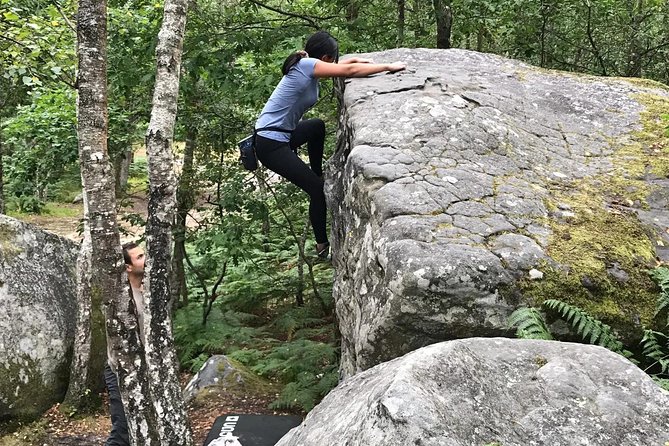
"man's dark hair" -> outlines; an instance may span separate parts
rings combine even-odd
[[[122,245],[122,247],[123,255],[125,264],[128,265],[132,265],[132,260],[129,254],[129,251],[139,246],[138,245],[138,244],[134,242],[128,242]]]

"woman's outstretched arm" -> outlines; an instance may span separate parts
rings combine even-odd
[[[318,78],[343,77],[364,77],[369,75],[387,71],[392,73],[406,69],[406,64],[401,62],[386,64],[361,63],[359,62],[338,64],[319,61],[314,65],[314,76]]]
[[[356,57],[351,57],[341,60],[339,60],[338,64],[364,63],[373,63],[372,59]]]

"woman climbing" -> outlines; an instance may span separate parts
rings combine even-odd
[[[320,78],[343,77],[361,77],[385,71],[396,72],[405,69],[405,63],[375,64],[368,59],[350,58],[338,63],[338,43],[328,32],[320,31],[311,36],[307,41],[304,50],[296,52],[287,57],[282,66],[283,77],[264,107],[255,125],[256,138],[255,143],[257,157],[263,165],[291,182],[306,192],[310,196],[309,216],[317,244],[316,249],[318,257],[327,258],[329,254],[329,245],[326,227],[326,208],[322,167],[325,132],[324,122],[319,119],[300,120],[304,113],[315,104],[318,98]],[[310,169],[297,155],[297,148],[307,142]]]

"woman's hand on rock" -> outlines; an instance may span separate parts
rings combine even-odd
[[[387,72],[394,73],[406,69],[406,63],[402,62],[394,62],[396,63],[389,64],[387,68]]]

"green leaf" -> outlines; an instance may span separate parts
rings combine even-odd
[[[18,21],[20,18],[18,15],[11,11],[6,11],[8,12],[4,12],[3,15],[6,20],[14,22],[14,21]]]

